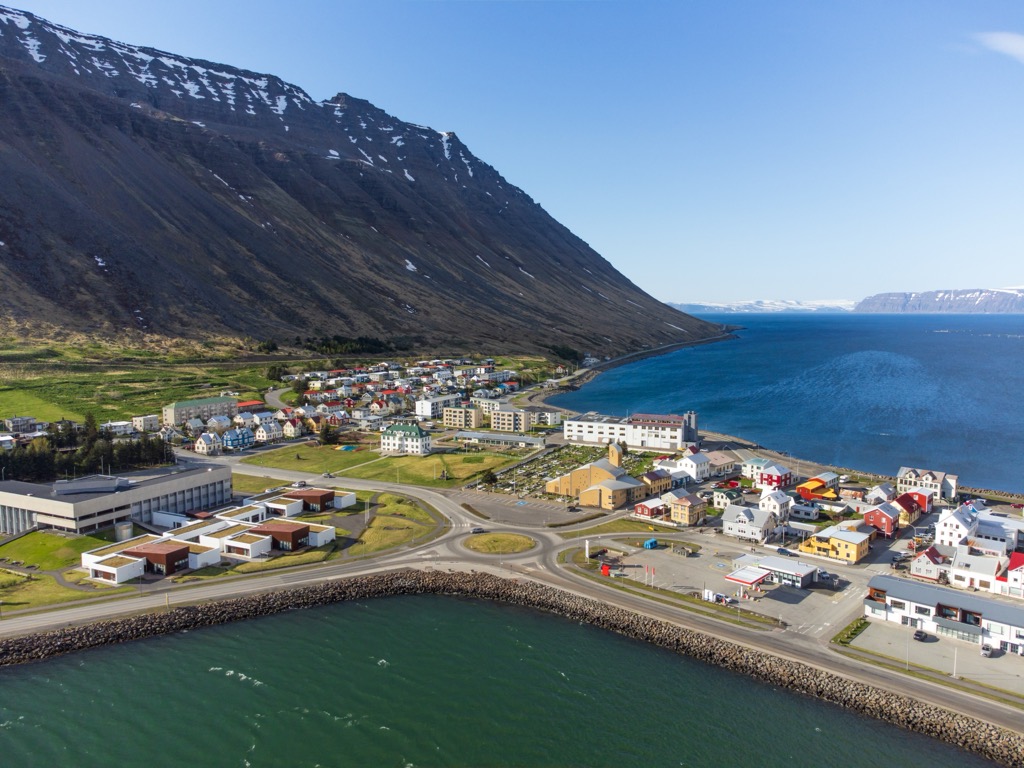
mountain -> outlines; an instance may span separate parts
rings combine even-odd
[[[853,311],[869,313],[948,313],[965,314],[988,313],[1024,313],[1024,287],[997,289],[968,289],[933,291],[918,293],[882,293],[865,298],[856,305]]]
[[[683,312],[699,315],[705,313],[755,313],[778,312],[850,312],[856,302],[852,300],[838,299],[834,300],[800,301],[794,300],[753,300],[728,303],[670,303],[671,306]]]
[[[321,103],[276,77],[80,33],[0,5],[0,280],[5,287],[0,319],[13,328],[77,329],[107,335],[142,333],[199,338],[220,335],[283,339],[328,336],[384,338],[412,346],[539,351],[558,344],[600,355],[715,336],[717,327],[675,311],[646,294],[464,145],[456,135],[401,121],[367,102],[342,93]]]

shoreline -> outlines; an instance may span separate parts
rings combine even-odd
[[[1024,766],[1024,733],[1015,732],[899,694],[716,637],[536,582],[479,573],[401,570],[177,608],[161,613],[150,613],[0,640],[0,667],[37,662],[80,651],[282,613],[286,611],[389,596],[424,594],[482,599],[528,607],[601,628],[750,677],[794,693],[808,695],[850,710],[942,741],[1007,766]]]

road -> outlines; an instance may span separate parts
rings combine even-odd
[[[1024,730],[1019,709],[917,678],[898,675],[831,650],[827,636],[779,629],[768,631],[748,628],[658,602],[574,574],[557,562],[561,550],[579,546],[579,540],[566,539],[541,524],[485,523],[461,507],[448,492],[375,481],[337,479],[350,489],[394,492],[422,500],[447,518],[452,523],[433,540],[370,559],[329,563],[267,573],[218,579],[200,584],[161,585],[141,593],[73,604],[58,609],[31,613],[6,614],[0,622],[0,636],[15,636],[132,613],[157,610],[178,604],[204,602],[402,568],[467,570],[484,571],[507,577],[528,579],[665,621],[874,686],[910,696],[955,712],[966,713],[1016,732]],[[524,533],[539,543],[529,552],[507,556],[481,555],[461,546],[470,529],[483,524],[490,530]],[[274,476],[291,481],[323,482],[319,475],[274,469]],[[218,462],[232,464],[234,471],[264,476],[265,468],[237,463],[237,457],[221,457]],[[848,621],[861,613],[860,600],[848,600],[838,621]],[[842,568],[843,574],[866,582],[866,577],[854,568]],[[594,525],[590,522],[558,529],[564,534]],[[715,547],[727,546],[720,535],[713,537]],[[677,536],[693,538],[692,531]]]

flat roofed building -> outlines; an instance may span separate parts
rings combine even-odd
[[[190,469],[176,469],[127,477],[95,476],[74,481],[40,484],[17,481],[0,482],[0,530],[10,534],[22,532],[33,526],[79,533],[89,533],[117,522],[133,519],[143,523],[151,522],[153,511],[182,512],[219,507],[230,502],[232,497],[231,470],[228,466],[200,467]]]
[[[445,407],[443,410],[443,423],[445,427],[459,429],[477,429],[481,427],[483,423],[483,411],[475,407]]]
[[[684,415],[635,414],[627,417],[608,416],[592,412],[563,421],[563,433],[566,441],[596,444],[605,444],[610,442],[623,443],[630,448],[673,451],[680,451],[699,442],[696,413],[691,411]]]
[[[238,412],[238,402],[236,398],[225,396],[220,396],[175,402],[164,406],[162,410],[162,420],[165,425],[175,426],[193,418],[199,418],[205,421],[214,416],[227,416],[233,418]]]

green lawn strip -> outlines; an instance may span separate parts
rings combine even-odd
[[[652,524],[635,520],[625,519],[616,519],[581,531],[571,532],[559,532],[559,536],[565,539],[570,539],[581,537],[594,536],[611,533],[626,533],[639,532],[668,533],[679,530],[675,528],[661,527],[652,529]]]
[[[491,470],[496,470],[514,461],[514,458],[497,454],[470,455],[466,454],[447,454],[441,459],[441,455],[415,456],[390,456],[372,464],[361,465],[345,472],[346,477],[374,480],[381,480],[421,486],[447,488],[466,484],[472,478]],[[442,470],[448,470],[448,479],[441,479]]]
[[[337,546],[333,542],[322,546],[295,553],[283,554],[263,560],[258,560],[239,564],[231,570],[235,573],[246,574],[297,566],[325,562]]]
[[[358,556],[396,547],[406,544],[429,532],[431,528],[409,519],[387,515],[377,515],[371,521],[369,527],[364,530],[355,544],[346,550],[347,554],[351,556]]]
[[[302,443],[287,446],[271,451],[266,451],[244,458],[241,463],[249,465],[320,474],[325,472],[338,473],[362,464],[380,459],[378,452],[370,450],[339,451],[330,446],[321,446]]]
[[[72,570],[64,571],[62,574],[63,579],[68,582],[74,584],[87,586],[93,589],[101,591],[114,590],[118,588],[118,585],[112,583],[100,581],[88,581],[88,572],[82,569],[78,568]]]
[[[467,549],[486,554],[499,554],[504,555],[525,552],[535,547],[538,543],[529,536],[518,534],[495,533],[491,534],[476,534],[469,537],[465,540],[464,545]]]
[[[242,493],[257,494],[261,493],[270,488],[282,486],[287,486],[289,481],[277,478],[266,476],[259,476],[240,473],[232,473],[232,486],[234,491]]]
[[[428,525],[433,525],[437,521],[430,514],[415,503],[401,496],[382,492],[378,498],[378,513],[397,515]]]
[[[171,580],[177,583],[183,583],[193,581],[204,581],[233,573],[230,568],[219,566],[209,566],[173,577]]]
[[[135,591],[131,586],[108,588],[98,588],[87,591],[72,589],[59,584],[52,576],[40,574],[27,577],[21,583],[0,590],[0,596],[4,609],[17,609],[34,608],[92,598],[102,595],[108,595]]]
[[[18,561],[26,565],[35,565],[41,570],[60,570],[80,563],[82,553],[103,546],[113,540],[113,529],[101,535],[95,535],[72,537],[36,530],[0,547],[0,557],[6,557],[8,562]]]
[[[579,524],[604,517],[607,514],[603,512],[597,512],[582,517],[570,520],[548,523],[546,527],[553,528],[565,527]]]

